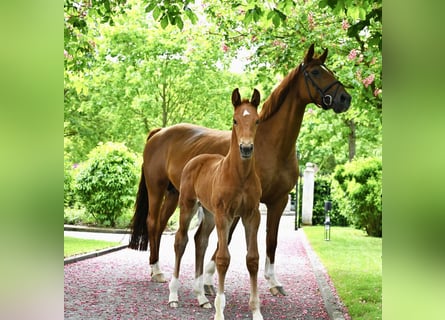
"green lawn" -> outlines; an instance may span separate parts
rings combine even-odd
[[[111,247],[117,246],[121,243],[117,242],[112,242],[99,240],[81,239],[72,237],[68,237],[64,236],[64,258],[75,255],[85,253],[92,252]]]
[[[353,320],[363,319],[368,320],[382,319],[382,239],[367,236],[365,232],[356,229],[343,227],[335,227],[331,228],[331,241],[324,241],[324,231],[323,226],[305,226],[303,229],[312,247],[326,268],[342,301],[346,305]]]

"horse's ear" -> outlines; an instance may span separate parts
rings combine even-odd
[[[323,53],[319,58],[322,64],[324,64],[325,61],[327,57],[328,53],[328,49],[326,48]]]
[[[257,89],[254,89],[254,90],[251,100],[251,104],[255,106],[257,108],[260,103],[260,98],[261,100],[260,93]]]
[[[312,61],[314,53],[314,44],[311,44],[311,45],[304,59],[304,63],[306,64]]]
[[[239,91],[239,89],[237,88],[233,90],[232,95],[232,103],[234,107],[236,107],[240,105],[241,103],[241,99]]]

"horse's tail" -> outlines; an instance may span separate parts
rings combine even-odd
[[[132,249],[145,251],[147,250],[149,238],[148,239],[147,219],[149,212],[149,203],[148,194],[144,172],[143,168],[142,166],[141,175],[135,205],[135,212],[130,225],[131,230],[131,234],[130,241],[128,247]],[[147,141],[155,134],[161,130],[161,128],[159,128],[151,131],[147,137]]]

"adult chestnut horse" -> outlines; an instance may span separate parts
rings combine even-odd
[[[218,291],[215,300],[215,319],[224,319],[225,298],[224,287],[225,277],[230,261],[230,255],[228,247],[229,233],[234,217],[240,217],[245,228],[247,249],[246,263],[250,276],[250,296],[249,305],[253,315],[253,319],[262,320],[257,282],[258,265],[259,259],[257,240],[257,234],[260,221],[259,205],[261,196],[261,188],[260,181],[255,169],[254,151],[255,137],[259,120],[257,109],[260,102],[260,94],[255,88],[251,101],[242,99],[237,88],[232,92],[232,103],[234,107],[233,122],[230,149],[225,157],[219,154],[202,154],[195,157],[187,163],[182,172],[179,201],[180,211],[180,225],[175,237],[175,252],[176,256],[174,272],[169,285],[169,305],[174,308],[178,307],[179,274],[181,261],[188,241],[188,231],[189,225],[198,208],[198,201],[214,216],[204,216],[202,223],[208,225],[210,230],[216,225],[218,241],[218,248],[216,256],[216,262],[218,274]],[[202,276],[195,280],[194,291],[201,306],[211,308],[210,304],[204,293],[204,285]]]
[[[276,278],[274,270],[275,255],[280,218],[288,200],[288,195],[298,179],[298,164],[296,154],[296,143],[307,104],[313,103],[326,110],[333,109],[335,113],[341,113],[349,109],[351,98],[341,83],[324,64],[328,53],[327,49],[318,57],[314,57],[314,45],[311,45],[302,63],[285,77],[264,103],[259,115],[260,121],[257,132],[256,157],[256,169],[261,180],[262,192],[261,202],[267,206],[266,239],[266,257],[265,276],[272,294],[285,294],[281,284]],[[147,250],[148,241],[150,245],[151,280],[161,282],[166,281],[159,265],[159,249],[162,232],[178,204],[181,173],[187,162],[194,157],[204,153],[227,154],[230,144],[231,131],[223,131],[187,124],[179,124],[163,129],[156,129],[150,132],[144,149],[142,171],[132,224],[132,234],[129,245],[131,249]],[[199,240],[202,232],[207,233],[201,225],[195,236],[195,240]],[[236,225],[235,219],[231,232]]]

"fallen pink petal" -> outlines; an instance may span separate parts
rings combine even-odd
[[[195,319],[211,319],[214,315],[214,308],[208,309],[199,308],[192,289],[194,277],[194,245],[193,241],[194,229],[189,234],[190,239],[183,257],[180,276],[179,308],[173,309],[167,305],[169,292],[168,283],[156,283],[151,281],[147,252],[124,249],[100,256],[65,265],[64,298],[64,319],[71,319]],[[265,254],[265,220],[263,215],[258,235],[258,243],[260,255],[260,265],[258,281],[261,302],[261,311],[264,319],[294,319],[307,320],[312,319],[329,320],[330,318],[320,291],[319,284],[308,252],[312,250],[302,229],[294,231],[293,216],[283,216],[281,220],[275,266],[276,275],[288,295],[275,297],[271,295],[264,276]],[[251,319],[252,315],[249,309],[249,277],[245,262],[245,245],[243,228],[238,227],[235,231],[232,242],[238,244],[229,246],[231,260],[225,283],[226,305],[224,312],[226,319]],[[163,235],[161,243],[161,258],[160,264],[169,281],[174,263],[174,235]],[[347,311],[339,299],[328,276],[325,271],[322,276],[335,300],[335,308],[341,312],[346,320],[350,319]],[[210,239],[205,261],[208,262],[216,246],[216,236],[213,232]],[[215,297],[208,297],[213,306]]]

